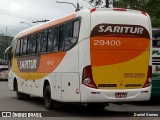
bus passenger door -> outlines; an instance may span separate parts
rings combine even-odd
[[[62,101],[65,102],[79,102],[80,100],[79,83],[80,85],[79,81],[79,77],[78,73],[63,73],[61,74],[62,86]]]

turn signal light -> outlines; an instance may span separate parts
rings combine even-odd
[[[152,84],[152,66],[149,66],[148,69],[147,81],[146,79],[144,86],[143,84],[143,88],[148,87]]]
[[[97,88],[93,80],[92,74],[91,65],[87,66],[83,69],[82,81],[82,85],[83,84],[89,87],[93,88]]]

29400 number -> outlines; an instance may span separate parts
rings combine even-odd
[[[94,45],[96,46],[100,45],[101,46],[107,45],[108,46],[120,46],[121,45],[121,41],[119,40],[94,40]]]

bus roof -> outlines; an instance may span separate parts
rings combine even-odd
[[[55,25],[57,25],[63,22],[67,21],[71,19],[76,18],[76,14],[74,13],[68,15],[67,16],[52,20],[42,24],[34,26],[23,31],[19,33],[18,33],[16,37],[19,38],[23,37],[28,35],[39,31],[44,30],[51,27]]]
[[[73,13],[72,13],[68,15],[67,16],[52,20],[42,24],[34,26],[25,30],[21,32],[16,35],[16,38],[20,38],[26,36],[30,34],[35,33],[39,31],[44,30],[51,27],[55,25],[57,25],[63,22],[76,18],[76,12],[75,12]],[[132,13],[145,14],[147,13],[137,10],[128,9],[120,8],[93,8],[94,9],[96,10],[94,11],[124,11]],[[89,9],[83,9],[85,10],[81,10],[77,12],[82,12],[87,10],[91,12],[92,9],[91,10]]]

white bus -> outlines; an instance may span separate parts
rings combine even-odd
[[[14,39],[10,48],[5,52],[9,52],[10,63],[9,78],[9,89],[12,90],[17,91],[17,95],[19,99],[29,98],[30,95],[35,95],[44,98],[44,102],[47,109],[51,109],[57,101],[61,102],[82,103],[87,104],[88,107],[104,108],[110,102],[146,101],[150,99],[151,89],[151,75],[152,71],[149,63],[150,53],[151,25],[149,16],[144,12],[133,10],[112,8],[114,9],[90,9],[82,10],[59,19],[54,20],[35,27],[33,27],[19,33]]]

